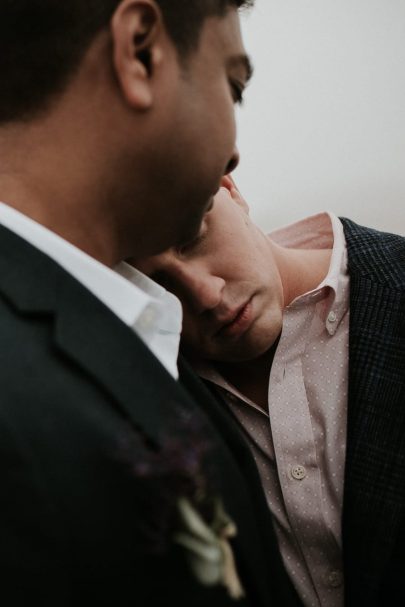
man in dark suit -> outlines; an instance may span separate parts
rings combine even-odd
[[[183,351],[212,391],[225,402],[242,429],[257,461],[284,565],[304,605],[320,605],[326,607],[404,605],[403,572],[405,568],[405,480],[403,464],[405,456],[405,238],[368,229],[325,212],[266,235],[250,221],[247,205],[230,177],[225,177],[212,210],[205,216],[199,236],[185,246],[171,250],[143,262],[140,267],[181,298],[184,312]]]
[[[176,361],[181,319],[180,303],[120,260],[153,254],[194,237],[218,187],[221,176],[237,164],[233,103],[239,100],[251,72],[241,39],[237,9],[252,3],[239,0],[64,0],[0,0],[0,51],[2,70],[0,97],[0,386],[1,497],[0,502],[0,569],[2,602],[6,605],[167,605],[226,605],[236,603],[261,606],[297,604],[279,559],[271,557],[272,532],[255,468],[238,433],[192,373],[184,367],[180,383]]]

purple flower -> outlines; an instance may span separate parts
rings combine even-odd
[[[144,549],[151,553],[165,553],[173,543],[173,536],[179,524],[178,502],[180,497],[187,499],[206,522],[210,523],[214,515],[215,476],[207,461],[211,446],[208,441],[203,422],[190,412],[179,409],[173,409],[173,423],[165,429],[165,435],[160,438],[159,445],[154,444],[135,429],[128,427],[128,431],[120,440],[119,456],[129,467],[130,472],[134,479],[134,489],[136,493],[136,510],[134,514],[139,522],[140,540]]]

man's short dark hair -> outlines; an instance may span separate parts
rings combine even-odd
[[[114,11],[122,0],[0,0],[0,62],[1,70],[0,101],[0,123],[16,120],[28,119],[46,107],[47,103],[64,88],[96,34],[108,25]],[[180,57],[185,56],[198,45],[199,33],[206,18],[213,15],[223,16],[229,7],[241,8],[252,5],[255,0],[154,0],[161,10],[167,30],[177,49]]]

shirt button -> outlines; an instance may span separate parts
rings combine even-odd
[[[330,571],[327,577],[327,581],[329,586],[333,588],[336,588],[341,586],[343,582],[343,577],[341,572],[336,570],[334,571]]]
[[[305,467],[301,465],[295,465],[291,467],[291,473],[292,477],[296,480],[303,480],[306,476],[307,475]]]
[[[139,323],[140,327],[144,329],[148,329],[151,328],[155,321],[156,316],[155,315],[154,311],[149,309],[150,310],[146,309],[143,313],[139,319]]]
[[[328,322],[333,323],[335,323],[337,319],[337,316],[335,312],[333,311],[331,311],[328,316]]]

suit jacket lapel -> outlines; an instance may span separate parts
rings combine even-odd
[[[68,281],[64,283],[61,293],[55,326],[55,342],[60,350],[93,377],[113,398],[117,406],[126,417],[155,443],[159,443],[168,420],[176,408],[185,404],[184,395],[174,380],[138,337],[125,325],[79,284]],[[145,402],[152,403],[149,407],[144,407]]]
[[[404,311],[405,306],[404,289],[400,289],[400,280],[404,281],[404,270],[397,258],[389,259],[389,242],[383,240],[383,236],[345,221],[351,281],[348,423],[343,529],[346,587],[350,603],[373,605],[377,598],[381,578],[391,554],[398,527],[404,514],[405,503],[404,486],[405,476],[403,466],[405,455],[405,443],[402,436],[405,423],[404,394],[405,358]],[[392,284],[396,267],[399,284]],[[381,273],[385,267],[388,275],[383,280]],[[381,258],[381,252],[385,255],[380,263],[375,261]]]
[[[37,315],[48,315],[53,324],[53,335],[55,344],[59,351],[92,377],[112,398],[123,414],[153,440],[157,441],[174,403],[184,403],[186,397],[173,379],[138,337],[85,288],[48,257],[8,230],[0,226],[0,291],[21,313],[29,317]],[[146,400],[154,405],[149,408],[139,408],[137,404]]]

